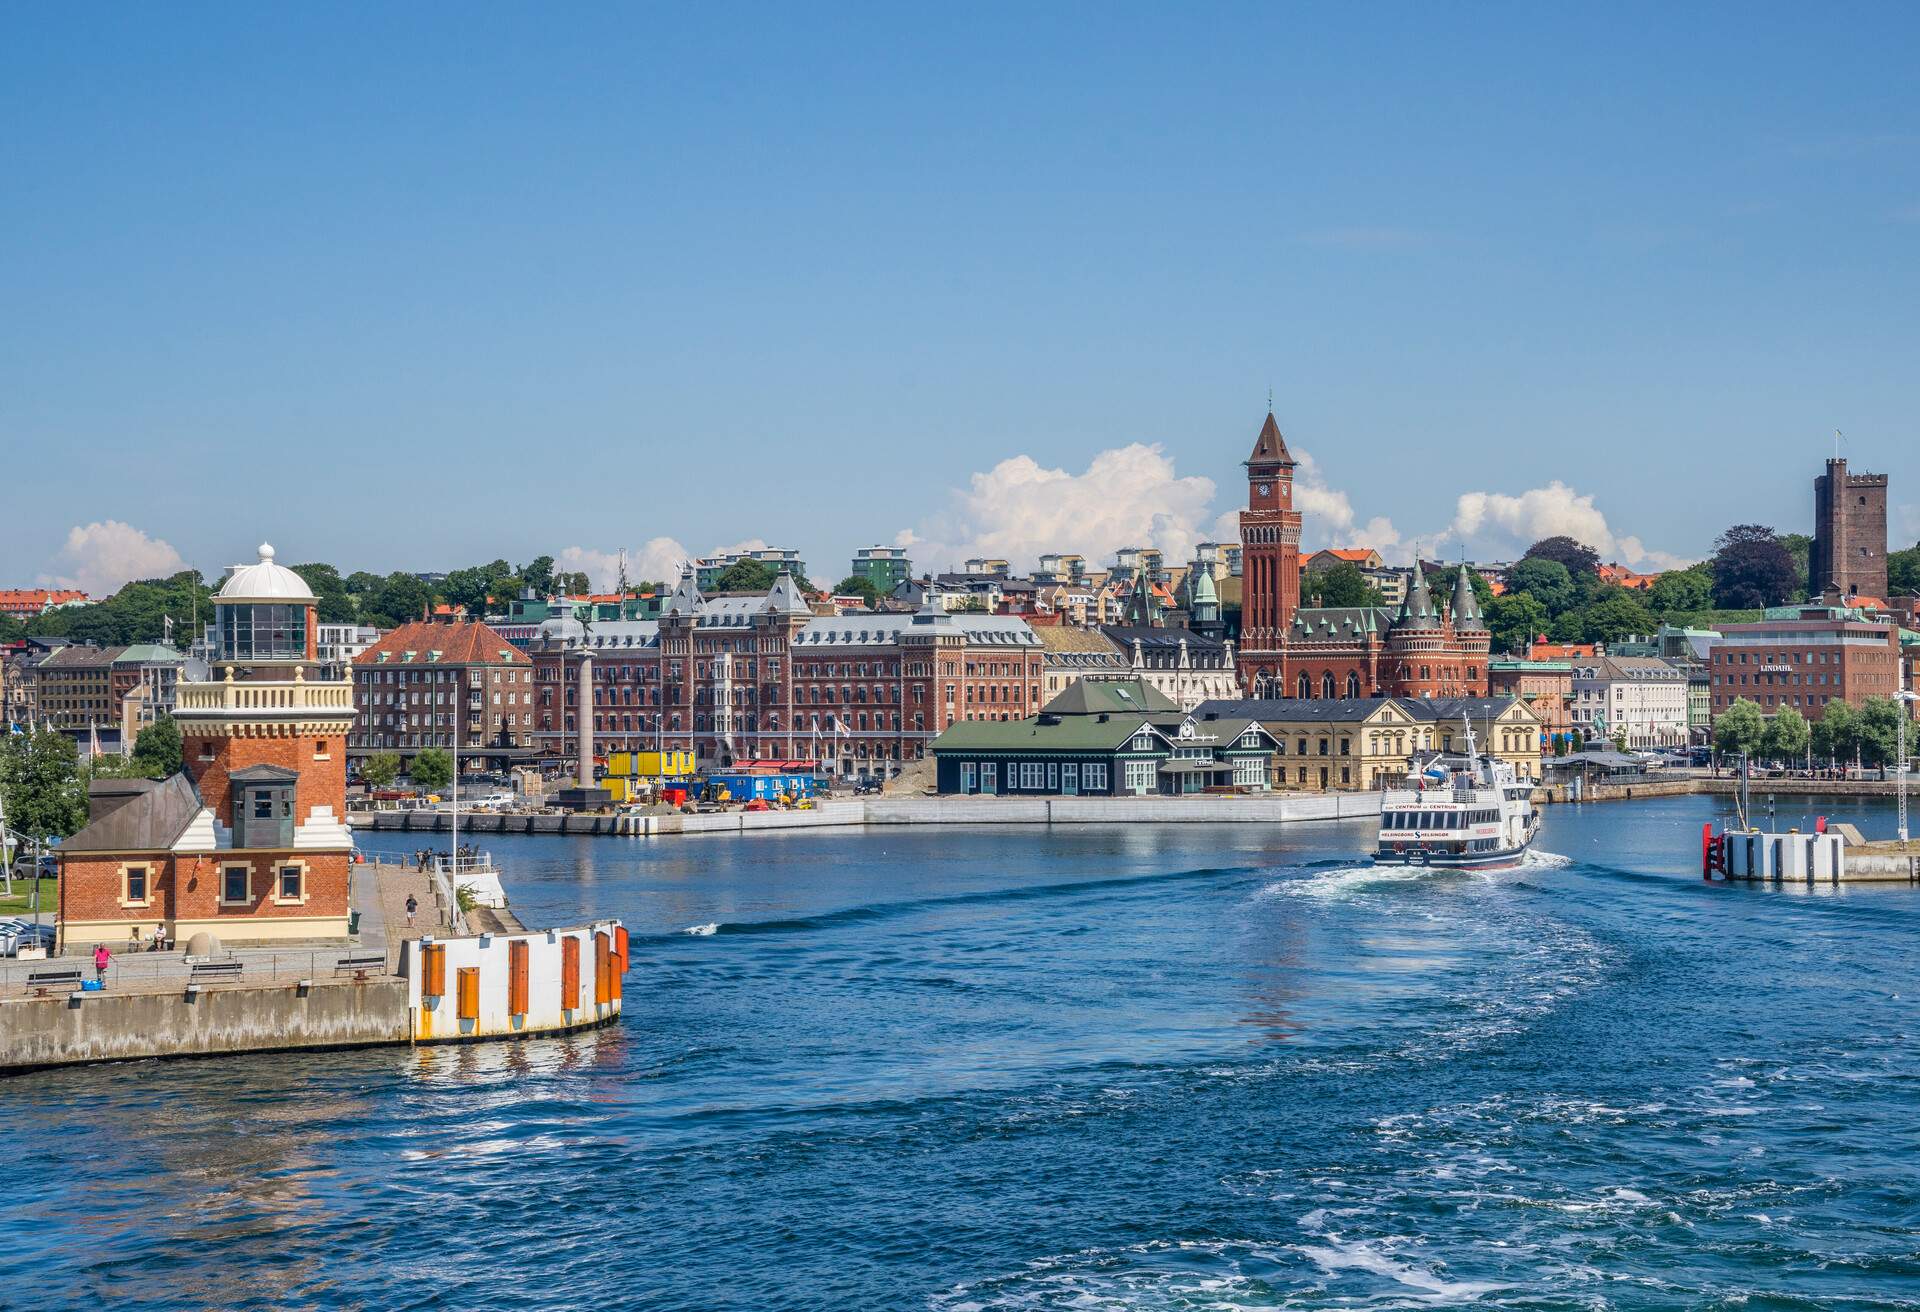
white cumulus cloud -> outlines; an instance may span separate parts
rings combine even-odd
[[[1649,548],[1637,536],[1616,534],[1591,494],[1582,494],[1556,479],[1544,487],[1530,489],[1517,495],[1482,491],[1462,493],[1456,503],[1456,513],[1444,536],[1467,546],[1472,554],[1517,555],[1533,542],[1550,536],[1567,535],[1593,548],[1605,560],[1617,560],[1637,570],[1652,571],[1683,567],[1688,559]]]
[[[1315,458],[1306,450],[1296,450],[1297,467],[1294,485],[1294,506],[1303,513],[1303,546],[1308,552],[1327,547],[1371,547],[1392,561],[1403,555],[1410,564],[1413,544],[1404,543],[1390,518],[1375,515],[1361,524],[1347,492],[1329,486]]]
[[[632,582],[664,581],[670,584],[678,580],[683,565],[694,557],[678,540],[665,536],[656,536],[626,551],[627,578]],[[595,592],[608,592],[615,588],[619,579],[620,559],[618,550],[604,550],[570,545],[556,556],[556,570],[566,572],[585,572]]]
[[[180,553],[170,544],[122,521],[108,520],[72,527],[62,548],[38,580],[41,586],[81,590],[96,598],[110,595],[127,582],[168,577],[187,567]]]
[[[1018,569],[1030,568],[1042,552],[1078,552],[1095,564],[1107,562],[1123,546],[1159,547],[1171,559],[1183,559],[1218,526],[1210,513],[1216,490],[1211,478],[1179,475],[1161,446],[1135,443],[1098,452],[1082,472],[1045,467],[1026,454],[1008,458],[987,471],[973,474],[966,488],[954,490],[949,508],[923,525],[900,532],[895,543],[913,548],[916,569],[951,569],[969,557],[1006,558]]]

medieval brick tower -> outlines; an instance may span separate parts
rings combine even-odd
[[[1242,633],[1238,664],[1240,683],[1250,696],[1278,695],[1282,670],[1282,648],[1299,605],[1300,585],[1299,552],[1302,517],[1293,507],[1293,472],[1296,467],[1270,410],[1246,464],[1249,484],[1248,508],[1240,514],[1242,550]]]
[[[1844,458],[1828,459],[1825,473],[1815,480],[1815,529],[1809,557],[1809,591],[1816,596],[1829,591],[1885,599],[1888,582],[1886,554],[1888,476],[1881,474],[1849,474]]]

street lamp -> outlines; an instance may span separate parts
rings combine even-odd
[[[1896,692],[1895,699],[1899,712],[1896,725],[1897,816],[1898,838],[1905,845],[1909,840],[1907,794],[1908,761],[1906,747],[1906,725],[1911,713],[1908,708],[1912,703],[1920,702],[1920,693],[1902,689]]]

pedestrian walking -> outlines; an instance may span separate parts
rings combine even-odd
[[[405,904],[405,908],[407,920],[407,927],[413,928],[418,907],[417,898],[410,893]]]
[[[108,967],[112,960],[112,955],[104,943],[96,944],[93,956],[93,961],[97,981],[103,985]]]

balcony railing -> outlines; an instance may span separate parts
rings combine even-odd
[[[227,680],[207,683],[180,683],[176,689],[176,714],[231,714],[329,712],[353,712],[352,685],[341,683],[293,681],[245,682]]]

